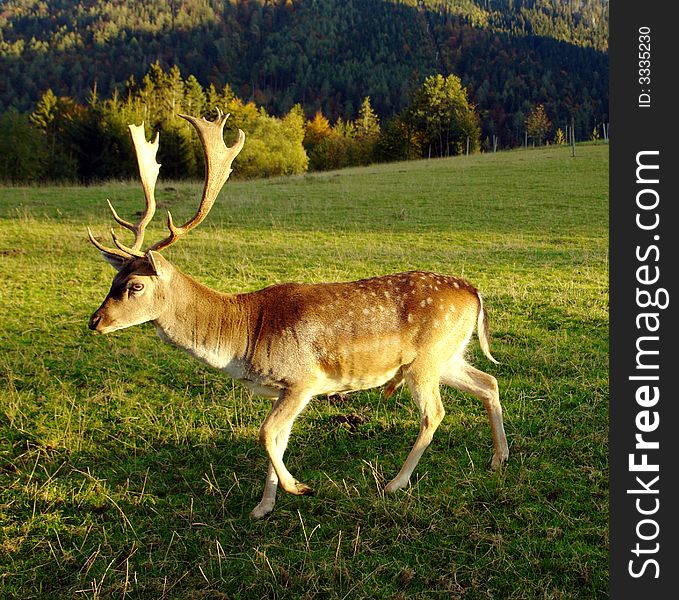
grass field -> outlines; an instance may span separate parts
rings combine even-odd
[[[493,354],[502,364],[491,365],[472,341],[472,363],[498,377],[511,458],[503,470],[491,472],[492,441],[485,412],[478,400],[444,387],[447,415],[405,492],[384,497],[383,486],[395,475],[418,433],[419,417],[407,390],[385,402],[380,390],[353,394],[343,401],[316,398],[295,425],[286,457],[289,470],[316,489],[315,497],[295,497],[279,492],[273,515],[255,523],[247,517],[261,495],[267,461],[256,434],[269,405],[234,382],[159,341],[150,324],[104,336],[90,335],[86,322],[106,294],[113,272],[86,239],[87,225],[103,238],[110,226],[106,197],[129,219],[144,203],[137,183],[114,183],[97,187],[0,188],[0,598],[392,598],[539,599],[607,597],[608,265],[608,147],[602,144],[579,146],[575,159],[562,147],[386,165],[273,180],[228,183],[206,223],[166,253],[176,266],[214,288],[246,292],[276,282],[346,280],[416,268],[464,276],[482,290],[488,310]],[[180,221],[194,211],[201,185],[163,182],[162,171],[156,197]],[[166,235],[160,209],[148,241]]]

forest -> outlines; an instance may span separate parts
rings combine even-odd
[[[41,167],[42,176],[87,180],[109,174],[78,162],[91,155],[91,144],[84,149],[77,141],[105,111],[136,116],[130,106],[144,102],[145,78],[155,79],[156,90],[162,88],[159,70],[182,86],[182,95],[200,94],[207,106],[219,94],[226,104],[235,100],[261,119],[259,135],[297,119],[304,131],[296,133],[303,148],[295,166],[265,167],[264,175],[376,161],[466,152],[468,136],[471,150],[512,147],[525,143],[527,121],[540,106],[552,125],[540,141],[556,140],[572,122],[578,139],[588,139],[608,117],[608,2],[604,0],[281,0],[151,0],[146,2],[5,0],[0,15],[0,148],[14,148],[14,140],[24,140],[27,149],[46,136],[52,145],[42,150],[53,157],[57,142],[70,158]],[[458,81],[472,119],[444,143],[441,132],[432,132],[432,116],[426,124],[421,95],[426,79],[438,77]],[[0,171],[2,179],[24,180],[15,158],[6,157]],[[64,123],[49,130],[36,115],[47,103]],[[368,144],[356,125],[367,116],[374,121]],[[318,127],[334,132],[333,141],[318,146]],[[150,116],[154,124],[169,122],[164,108]],[[195,160],[187,150],[185,172],[193,174]],[[56,135],[67,125],[72,129],[65,142]],[[121,172],[124,159],[113,170]]]
[[[181,114],[200,115],[213,119],[215,107],[229,114],[227,137],[234,137],[237,128],[245,131],[248,141],[239,157],[235,178],[252,178],[304,173],[307,169],[324,170],[377,162],[436,156],[440,157],[475,151],[479,148],[479,118],[458,76],[429,76],[412,96],[412,103],[383,129],[368,97],[364,98],[356,120],[338,119],[333,126],[319,110],[312,119],[306,119],[299,103],[281,118],[269,115],[263,108],[237,97],[228,85],[218,91],[212,84],[204,90],[193,75],[185,79],[176,65],[166,72],[155,62],[139,84],[129,81],[123,98],[116,93],[109,99],[100,98],[95,87],[84,106],[67,97],[57,97],[50,89],[43,95],[31,115],[23,115],[13,108],[0,117],[0,180],[22,183],[41,180],[58,181],[78,181],[85,184],[116,178],[127,178],[133,172],[135,157],[128,131],[128,124],[145,123],[147,138],[157,132],[162,134],[159,156],[165,177],[173,179],[199,178],[204,170],[202,146]]]

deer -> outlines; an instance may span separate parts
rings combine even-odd
[[[291,475],[283,460],[293,423],[314,396],[370,389],[385,385],[387,397],[402,383],[408,387],[421,416],[418,435],[400,471],[383,489],[388,494],[408,487],[411,476],[445,414],[440,392],[441,382],[481,399],[489,419],[494,448],[490,467],[497,470],[509,457],[496,378],[469,365],[464,355],[475,329],[484,355],[494,363],[498,363],[490,352],[487,315],[480,292],[463,278],[422,271],[411,271],[348,282],[308,283],[279,283],[250,293],[229,293],[213,290],[180,271],[160,253],[204,221],[232,170],[232,163],[245,144],[245,133],[238,128],[236,142],[228,148],[223,138],[227,115],[218,109],[214,120],[179,114],[197,131],[205,159],[205,181],[197,213],[179,227],[167,210],[168,236],[142,250],[144,233],[155,212],[155,187],[160,167],[156,159],[160,134],[151,142],[146,139],[144,125],[129,125],[147,208],[135,224],[124,220],[107,199],[114,221],[134,235],[133,245],[126,245],[111,228],[113,246],[104,246],[88,228],[89,240],[117,271],[107,296],[89,320],[89,329],[102,335],[150,321],[161,340],[187,352],[191,356],[241,382],[254,394],[272,400],[271,409],[259,428],[259,440],[270,460],[261,499],[249,516],[260,520],[273,511],[278,486],[293,495],[312,495],[314,490]]]

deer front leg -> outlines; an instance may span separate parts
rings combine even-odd
[[[265,495],[267,495],[267,488],[270,496],[271,490],[275,494],[274,474],[283,490],[296,495],[310,495],[314,493],[310,487],[298,481],[290,474],[283,461],[283,456],[294,420],[308,403],[311,398],[311,394],[288,389],[282,392],[272,409],[260,428],[259,437],[260,442],[267,452],[273,472],[269,471],[265,488]]]
[[[250,513],[250,517],[255,520],[263,518],[272,512],[275,502],[278,483],[278,478],[272,464],[269,462],[263,495],[259,503]]]

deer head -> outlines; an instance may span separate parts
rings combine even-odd
[[[205,219],[232,170],[230,165],[244,146],[245,133],[239,129],[237,142],[231,147],[226,146],[223,139],[223,131],[228,115],[217,109],[217,118],[213,121],[186,115],[178,115],[191,123],[197,131],[205,156],[205,180],[201,200],[196,214],[181,226],[175,226],[171,213],[167,211],[168,236],[142,251],[145,229],[154,216],[156,205],[154,191],[160,167],[156,159],[159,142],[159,133],[151,143],[145,139],[144,125],[130,125],[129,128],[137,158],[140,177],[146,201],[146,207],[138,222],[131,223],[120,217],[110,202],[108,204],[115,222],[134,233],[134,243],[130,246],[125,245],[111,228],[111,234],[115,247],[107,247],[100,243],[88,228],[89,239],[105,258],[118,272],[105,300],[89,321],[89,327],[100,333],[106,333],[156,319],[162,312],[174,270],[171,264],[160,255],[160,251],[170,246],[201,223]]]

